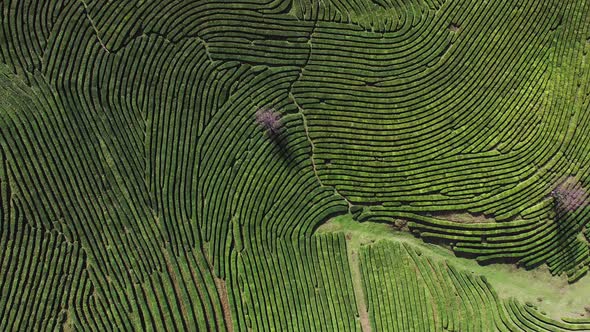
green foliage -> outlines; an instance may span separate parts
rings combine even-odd
[[[0,330],[328,330],[362,329],[350,269],[349,244],[342,235],[313,234],[329,218],[351,212],[360,221],[399,223],[421,238],[450,246],[455,252],[484,262],[509,261],[531,268],[546,264],[553,274],[565,274],[571,282],[584,277],[590,265],[587,205],[561,215],[552,210],[550,194],[564,177],[574,176],[583,190],[589,186],[590,66],[587,60],[590,2],[584,1],[355,0],[183,1],[166,0],[112,1],[1,0],[0,15]],[[550,321],[528,307],[498,299],[484,281],[438,264],[422,276],[424,261],[404,246],[382,245],[362,250],[364,285],[374,329],[565,329],[588,323]],[[270,140],[256,122],[256,111],[270,105],[280,114],[280,127]],[[453,302],[435,282],[450,284],[462,295]],[[381,264],[385,261],[405,269],[399,276]],[[473,220],[451,220],[452,213],[473,216]],[[397,291],[392,278],[409,286]],[[447,301],[453,310],[440,309]]]

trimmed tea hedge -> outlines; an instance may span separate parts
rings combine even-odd
[[[571,283],[585,277],[590,266],[587,194],[590,190],[590,61],[590,2],[581,0],[502,1],[434,0],[274,0],[198,1],[0,0],[0,330],[359,330],[362,326],[348,261],[349,248],[341,235],[317,235],[314,230],[332,217],[349,213],[362,222],[400,222],[421,239],[448,245],[457,254],[484,262],[512,262],[528,268],[547,265],[553,274],[564,274]],[[448,267],[417,259],[412,251],[392,244],[363,250],[363,276],[373,329],[459,330],[584,329],[588,321],[555,322],[522,305],[498,299],[484,279],[467,276]],[[256,112],[269,109],[280,115],[280,129],[269,131],[256,123]],[[462,300],[453,302],[439,285],[453,285]],[[574,194],[582,197],[574,208],[561,201]],[[381,263],[402,266],[404,274],[396,274]],[[408,284],[398,290],[391,280]]]
[[[485,277],[473,274],[456,267],[446,260],[436,259],[426,256],[418,249],[406,243],[381,240],[383,241],[361,247],[361,266],[363,274],[363,285],[369,305],[368,310],[373,328],[380,331],[564,331],[580,331],[590,329],[587,320],[565,319],[560,321],[549,318],[530,305],[523,305],[513,299],[501,300]]]

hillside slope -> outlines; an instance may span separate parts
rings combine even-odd
[[[581,0],[503,1],[445,0],[278,0],[196,1],[0,0],[0,330],[303,330],[432,330],[533,330],[588,329],[588,312],[567,322],[541,315],[520,301],[499,298],[483,278],[472,277],[446,263],[435,264],[404,245],[386,242],[362,247],[352,263],[345,233],[318,234],[317,229],[335,216],[350,215],[359,222],[390,224],[483,264],[506,263],[529,269],[542,267],[571,283],[585,279],[590,265],[588,193],[590,189],[590,2]],[[279,115],[277,129],[269,130],[256,119],[260,111]],[[396,293],[396,279],[412,282],[411,293]],[[474,304],[495,321],[475,321]],[[459,299],[438,289],[439,283],[455,286]],[[440,310],[446,300],[454,303],[454,314]],[[358,301],[360,284],[367,301]]]

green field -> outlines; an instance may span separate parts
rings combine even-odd
[[[590,331],[590,1],[586,0],[109,0],[0,0],[0,331],[454,331]]]

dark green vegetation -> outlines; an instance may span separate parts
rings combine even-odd
[[[348,251],[353,278],[363,290],[368,302],[359,304],[359,312],[368,307],[367,319],[376,330],[427,331],[441,330],[462,331],[518,331],[530,329],[535,330],[590,330],[590,318],[573,320],[566,317],[562,323],[550,317],[581,316],[588,299],[584,294],[590,294],[590,280],[584,279],[571,286],[566,286],[567,280],[557,279],[542,271],[529,272],[512,268],[508,265],[494,265],[480,266],[471,260],[454,257],[450,252],[435,245],[425,244],[405,233],[394,231],[392,227],[384,224],[358,223],[346,215],[332,220],[318,228],[318,233],[346,234]],[[355,264],[361,269],[355,276]]]
[[[510,263],[528,269],[545,268],[556,277],[583,283],[590,264],[588,191],[590,173],[590,2],[582,0],[498,1],[454,0],[352,0],[198,1],[0,0],[0,330],[249,330],[262,331],[361,330],[546,331],[590,329],[590,317],[581,307],[558,316],[543,314],[538,305],[499,291],[487,276],[470,272],[448,257],[426,254],[419,246],[392,239],[360,244],[347,230],[318,231],[331,217],[348,214],[359,222],[389,224],[451,249],[456,255],[485,263]],[[280,131],[257,125],[256,112],[270,107],[280,113]]]

